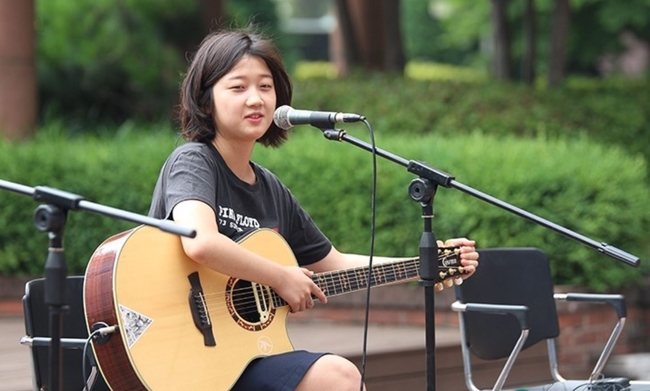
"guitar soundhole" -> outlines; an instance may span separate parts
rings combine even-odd
[[[275,315],[275,309],[272,304],[271,298],[266,288],[258,284],[253,284],[249,281],[230,278],[227,285],[226,294],[226,299],[228,310],[232,318],[243,328],[250,331],[257,331],[262,330],[268,326],[272,321]]]
[[[233,300],[236,311],[242,319],[250,323],[258,323],[260,320],[260,316],[255,301],[251,283],[244,280],[238,280],[235,286],[233,294]]]

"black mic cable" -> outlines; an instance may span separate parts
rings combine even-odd
[[[94,324],[92,328],[93,330],[87,338],[84,344],[82,351],[82,375],[84,387],[84,391],[89,391],[89,385],[88,380],[89,376],[86,376],[87,369],[86,371],[87,350],[92,340],[101,337],[105,337],[119,330],[117,325],[110,326],[102,321],[98,323]],[[94,378],[93,383],[94,385]]]
[[[369,263],[367,279],[368,283],[366,294],[366,304],[364,317],[363,340],[362,355],[360,391],[363,391],[367,354],[367,346],[369,323],[370,297],[372,276],[373,272],[373,263],[375,243],[376,219],[377,168],[376,147],[374,132],[368,121],[365,118],[362,120],[368,129],[371,141],[372,167],[371,211],[371,215],[370,232],[371,230],[369,257]]]

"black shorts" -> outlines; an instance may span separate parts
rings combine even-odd
[[[316,353],[299,350],[257,359],[250,363],[244,371],[231,391],[293,391],[314,362],[327,353]]]

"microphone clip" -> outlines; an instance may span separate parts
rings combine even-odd
[[[321,128],[321,132],[322,131],[325,138],[332,141],[342,141],[344,136],[348,133],[345,130],[341,129],[325,129]]]

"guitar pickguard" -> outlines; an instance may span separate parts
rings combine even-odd
[[[121,315],[124,326],[124,333],[126,336],[128,347],[131,348],[144,333],[149,326],[153,323],[153,319],[149,318],[144,315],[137,312],[122,305],[119,305]]]

